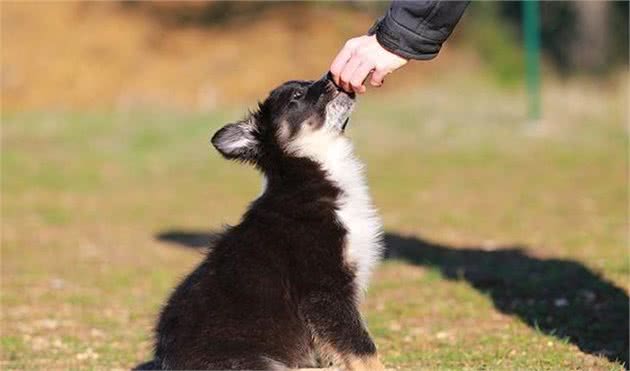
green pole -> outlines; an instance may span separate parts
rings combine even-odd
[[[530,121],[536,121],[540,119],[541,115],[540,90],[540,20],[539,1],[535,0],[526,0],[521,3],[524,17],[523,24],[523,30],[525,46],[525,54],[526,80],[528,96],[528,113]]]

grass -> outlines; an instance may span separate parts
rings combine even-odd
[[[363,310],[387,367],[402,369],[623,369],[621,360],[627,360],[628,334],[627,183],[627,141],[624,85],[594,86],[584,82],[546,85],[545,121],[536,129],[526,123],[522,95],[489,88],[479,91],[477,81],[448,81],[408,93],[376,93],[362,100],[349,129],[361,157],[367,162],[371,189],[387,228],[388,257],[375,275]],[[2,277],[1,368],[6,369],[127,368],[150,358],[151,328],[160,306],[177,281],[201,259],[199,250],[187,248],[224,223],[235,223],[249,201],[259,193],[258,175],[251,169],[222,160],[206,143],[211,132],[244,112],[232,109],[208,114],[153,113],[5,113],[2,118]]]

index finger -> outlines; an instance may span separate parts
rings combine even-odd
[[[332,75],[335,84],[339,85],[340,75],[346,64],[350,59],[352,55],[352,50],[346,44],[339,52],[333,61],[330,67],[330,71]]]

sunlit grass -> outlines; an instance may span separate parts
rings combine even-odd
[[[386,364],[391,368],[514,369],[620,369],[602,348],[601,357],[582,351],[560,332],[539,329],[516,314],[499,310],[486,276],[469,278],[464,271],[449,276],[448,265],[460,265],[458,251],[474,245],[494,252],[516,244],[542,268],[551,259],[575,262],[585,271],[602,276],[584,284],[610,291],[615,285],[627,292],[628,263],[626,245],[627,211],[627,146],[625,110],[618,108],[623,90],[608,89],[608,95],[583,85],[563,87],[579,99],[570,112],[556,85],[547,92],[546,121],[538,128],[531,128],[524,116],[522,96],[490,89],[479,91],[471,84],[458,82],[402,94],[363,98],[348,130],[367,165],[371,189],[389,233],[442,243],[446,254],[431,261],[389,260],[377,271],[365,304],[366,317]],[[247,203],[261,190],[257,173],[250,168],[223,160],[207,145],[210,134],[226,122],[239,118],[244,111],[232,109],[210,114],[140,113],[12,113],[2,117],[2,368],[127,368],[150,358],[151,330],[160,305],[176,282],[202,258],[198,252],[157,241],[156,235],[167,230],[212,230],[237,221]],[[539,286],[555,286],[565,276],[546,271],[544,278],[519,283],[510,299],[518,300],[520,295],[535,295]],[[513,273],[480,260],[489,280],[508,278]],[[533,302],[531,315],[546,311],[544,304]]]

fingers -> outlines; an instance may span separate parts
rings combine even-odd
[[[340,85],[340,76],[345,66],[352,56],[355,46],[353,39],[348,41],[337,55],[333,61],[330,67],[330,71],[333,77],[335,84]]]
[[[384,49],[378,42],[375,36],[363,36],[348,40],[342,49],[335,58],[330,67],[330,71],[334,82],[345,91],[350,92],[363,93],[367,90],[365,84],[366,78],[372,73],[370,84],[376,87],[382,86],[385,76],[406,64],[408,60],[394,54]]]
[[[385,77],[389,72],[383,69],[376,69],[372,74],[371,78],[370,83],[373,86],[378,87],[382,86]]]
[[[351,87],[350,82],[355,72],[361,64],[361,59],[354,55],[346,64],[340,74],[339,83],[338,85],[347,92],[353,92],[352,85]]]
[[[354,92],[361,94],[365,93],[366,89],[364,82],[369,74],[373,69],[374,66],[372,62],[364,60],[354,72],[349,82],[351,87]]]

